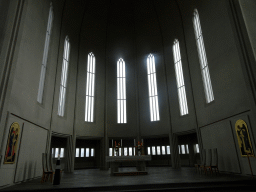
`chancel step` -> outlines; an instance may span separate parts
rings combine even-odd
[[[131,176],[142,175],[146,175],[149,173],[146,171],[135,171],[133,172],[115,172],[114,171],[113,176]]]

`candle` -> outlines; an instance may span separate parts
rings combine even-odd
[[[143,140],[142,138],[142,142],[143,144]]]
[[[112,140],[112,148],[113,146],[113,138]]]
[[[122,146],[122,138],[121,140],[121,148]]]
[[[136,143],[134,138],[134,146],[136,146]]]

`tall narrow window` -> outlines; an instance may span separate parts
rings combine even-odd
[[[123,59],[121,58],[120,58],[117,63],[117,115],[117,122],[120,123],[127,123],[126,110],[126,87],[125,70],[125,63]]]
[[[89,122],[93,122],[93,118],[94,98],[95,74],[95,57],[93,53],[89,53],[88,55],[87,70],[87,79],[86,92],[86,96],[85,113],[85,121]]]
[[[195,146],[195,153],[199,153],[199,145],[197,143]]]
[[[61,148],[60,153],[60,158],[63,158],[64,156],[64,148]]]
[[[162,146],[162,155],[165,155],[166,154],[165,150],[165,146]]]
[[[52,157],[54,157],[54,156],[55,152],[54,154],[55,149],[53,147],[52,149]]]
[[[156,77],[155,60],[153,55],[151,54],[150,54],[147,59],[147,63],[148,79],[149,98],[150,109],[151,121],[159,121],[160,119],[159,114],[158,97],[157,86]]]
[[[179,42],[177,39],[174,41],[173,50],[174,66],[176,74],[176,80],[178,92],[179,100],[180,112],[181,116],[188,114],[188,110],[186,94],[184,80],[182,66],[181,56],[180,51]]]
[[[212,102],[214,99],[210,76],[208,65],[205,48],[203,38],[200,22],[199,17],[198,11],[195,9],[194,13],[193,22],[194,26],[194,30],[196,41],[199,59],[201,68],[201,71],[203,82],[205,94],[207,104],[208,103]]]
[[[65,99],[66,95],[66,89],[67,81],[68,69],[69,57],[70,49],[70,45],[69,41],[68,36],[65,38],[64,49],[63,57],[62,70],[61,76],[60,89],[59,98],[58,111],[58,115],[60,116],[64,116]]]
[[[124,150],[124,156],[127,156],[128,152],[127,151],[127,147],[125,147]]]
[[[155,146],[152,146],[152,155],[156,155],[156,153]]]
[[[132,151],[132,147],[129,147],[129,156],[133,156]]]
[[[147,154],[150,155],[151,154],[150,151],[150,147],[147,147]]]
[[[168,155],[171,154],[170,150],[170,146],[166,146],[167,149],[167,153]]]
[[[161,151],[160,146],[157,146],[157,155],[161,155]]]
[[[80,157],[84,157],[84,148],[81,148],[81,153]]]
[[[94,148],[91,148],[91,157],[94,157]]]
[[[37,100],[40,103],[42,103],[43,94],[44,84],[45,79],[46,69],[48,54],[50,39],[52,25],[53,17],[53,8],[51,3],[50,5],[50,9],[48,19],[48,21],[46,35],[44,49],[43,58],[42,62],[41,71],[39,85]]]
[[[187,143],[186,145],[186,151],[188,155],[189,153],[189,148]]]
[[[55,158],[58,158],[59,152],[59,148],[56,148],[55,151]]]
[[[109,148],[109,156],[112,156],[112,148]]]
[[[86,148],[86,157],[89,157],[89,148]]]
[[[80,148],[76,148],[76,157],[80,157],[79,154],[80,156],[79,152],[80,154]]]
[[[184,154],[185,154],[185,145],[181,145],[181,153]]]

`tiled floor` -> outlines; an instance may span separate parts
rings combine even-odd
[[[193,168],[184,167],[180,169],[174,169],[170,167],[147,167],[148,175],[130,176],[110,176],[110,171],[103,171],[96,169],[89,169],[77,170],[73,173],[64,173],[60,185],[54,185],[48,182],[41,184],[40,179],[36,179],[18,184],[5,188],[0,191],[30,190],[44,189],[73,188],[85,187],[116,186],[142,185],[155,184],[174,184],[185,185],[189,183],[199,183],[220,182],[235,181],[250,180],[250,177],[230,174],[210,175],[201,175],[195,172],[195,169]],[[135,171],[135,168],[120,168],[120,171]]]

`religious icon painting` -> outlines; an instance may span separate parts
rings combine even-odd
[[[4,160],[4,164],[14,164],[15,162],[15,157],[17,153],[18,139],[19,141],[20,128],[19,124],[17,122],[13,122],[10,128],[9,136],[8,137],[6,150]]]
[[[239,149],[240,147],[241,156],[244,157],[248,155],[249,156],[254,156],[254,154],[252,146],[248,129],[247,124],[242,120],[240,119],[236,121],[235,128],[238,141]]]

